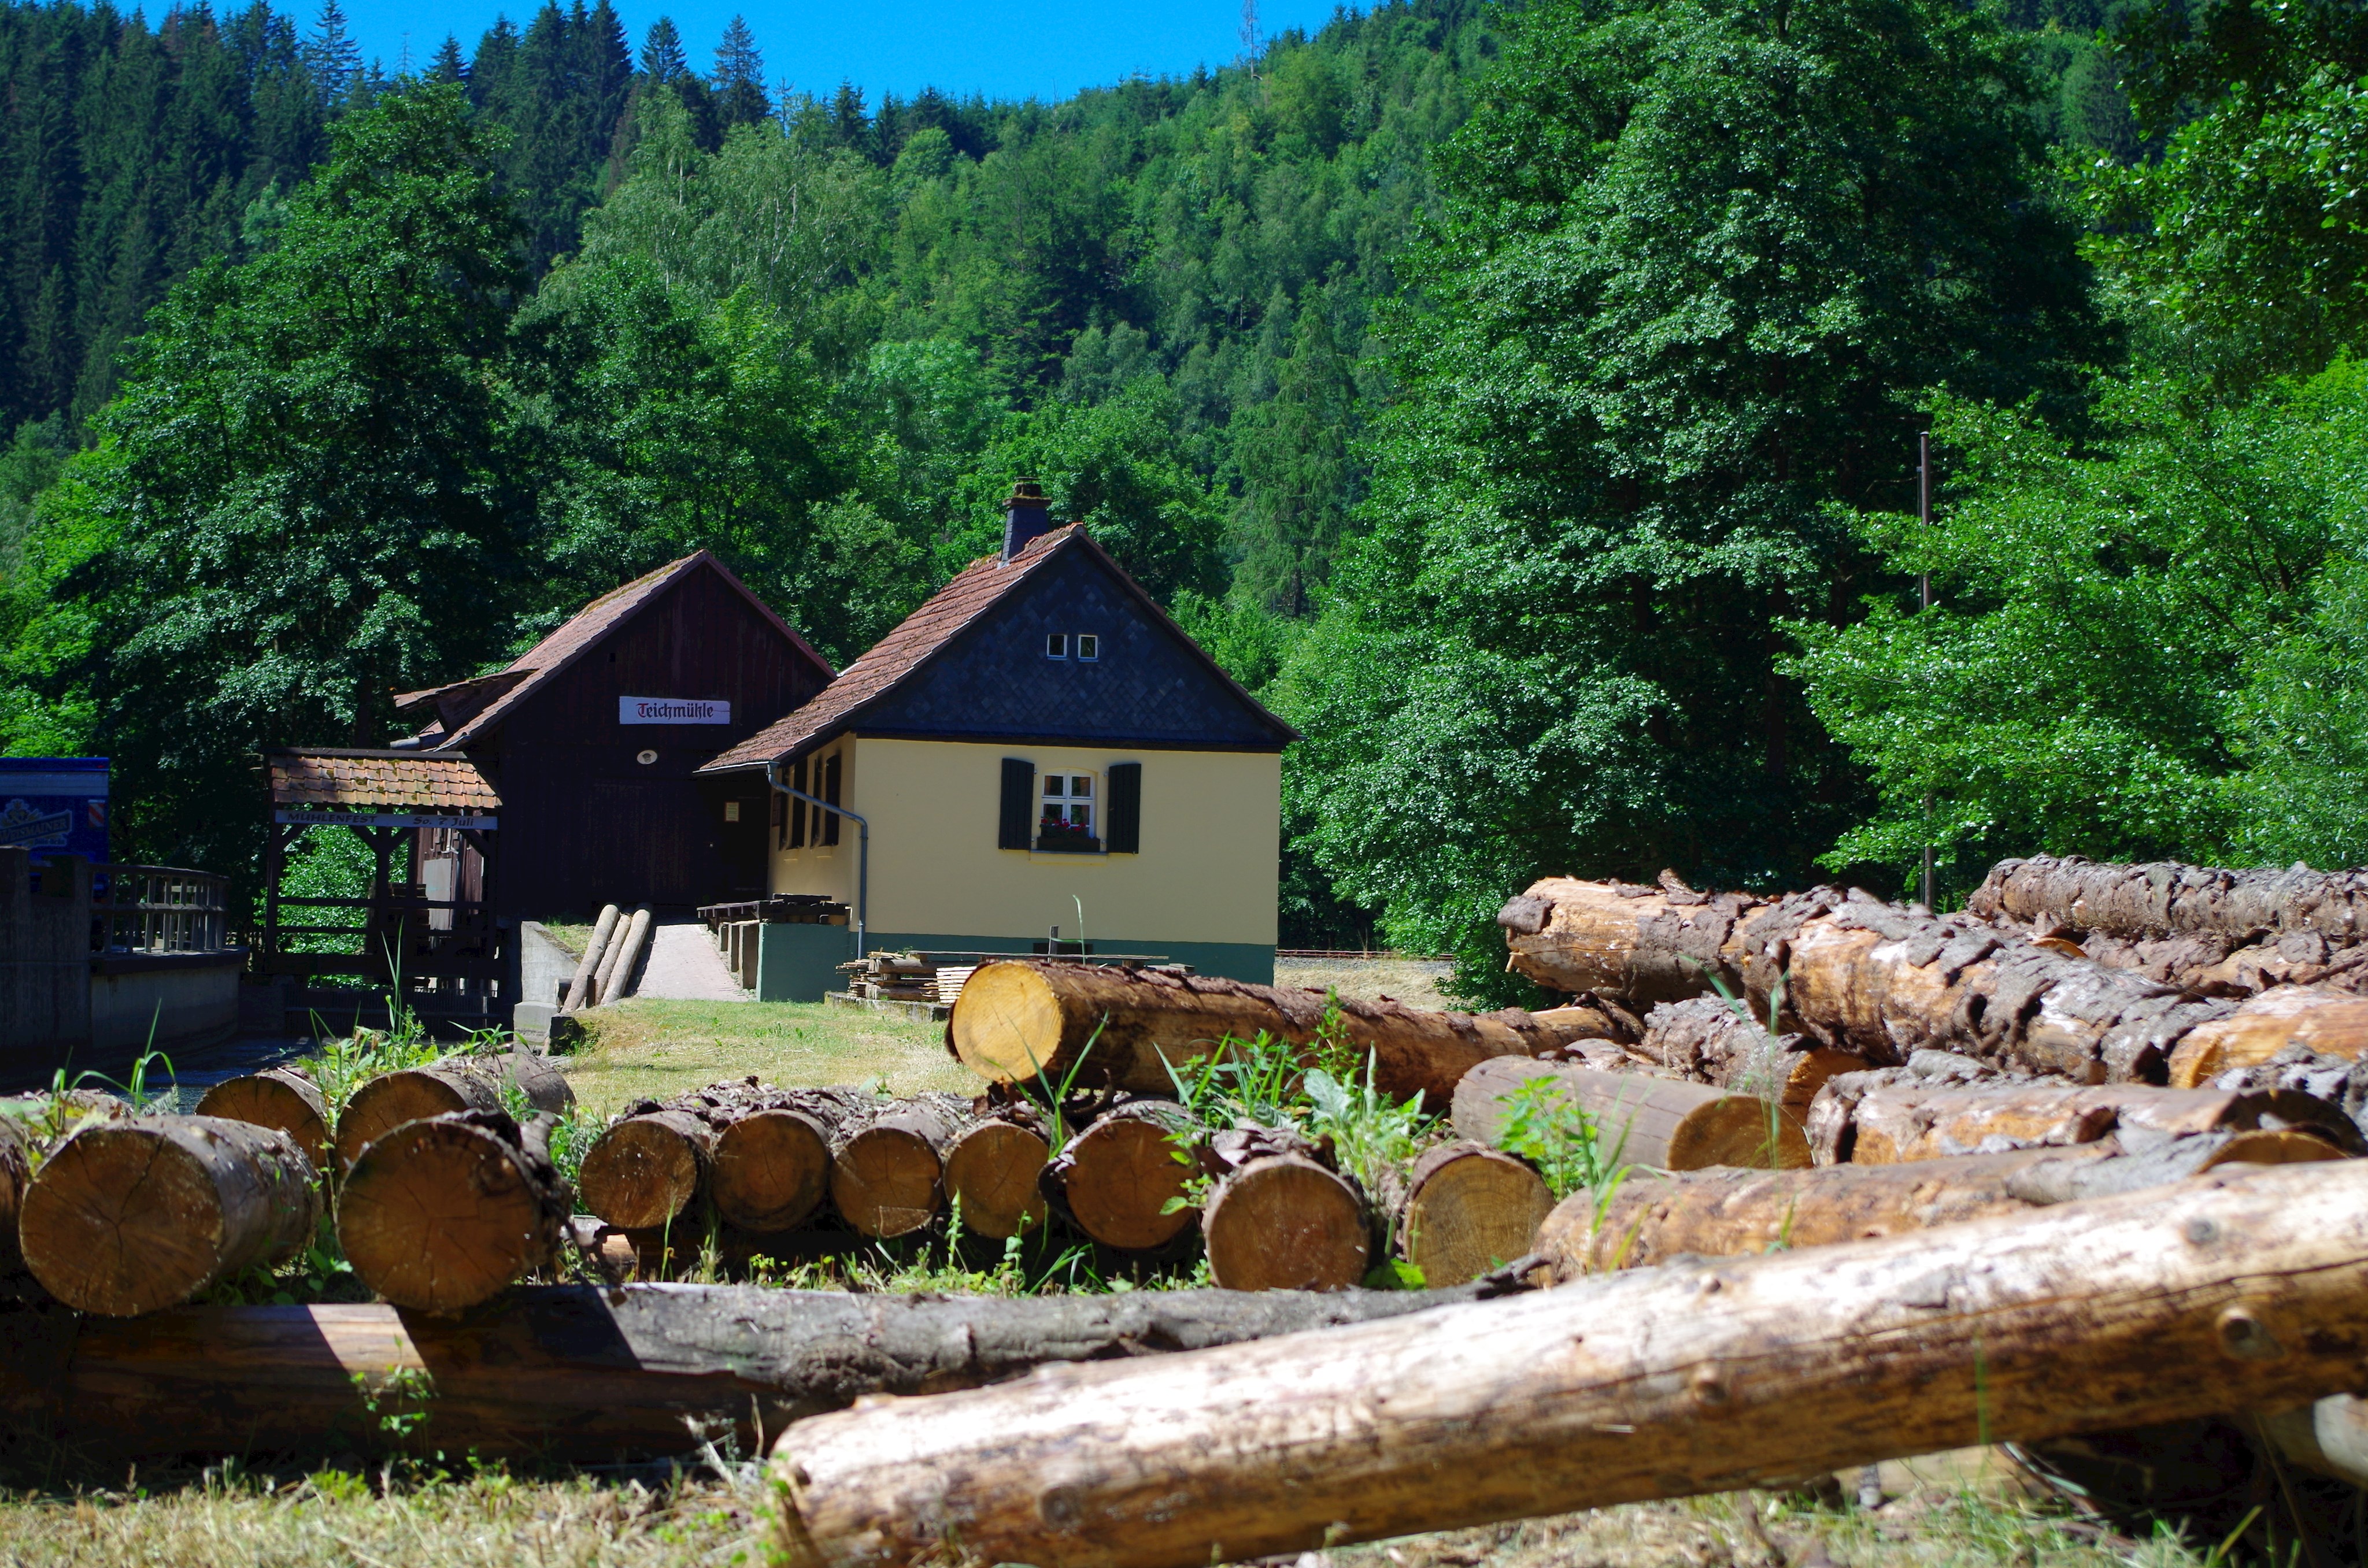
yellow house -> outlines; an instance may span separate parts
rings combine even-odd
[[[769,892],[825,894],[854,908],[867,950],[1008,953],[1084,950],[1171,959],[1206,972],[1270,983],[1277,935],[1281,753],[1296,733],[1228,677],[1079,526],[1047,529],[1043,498],[1024,483],[1008,504],[1005,551],[973,563],[800,709],[705,765],[702,776],[760,775],[770,784]]]

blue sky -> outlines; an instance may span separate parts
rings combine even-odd
[[[1187,74],[1199,63],[1224,65],[1240,52],[1241,0],[1139,0],[1097,5],[1079,0],[867,0],[855,4],[797,0],[620,0],[620,11],[637,53],[646,28],[662,13],[674,17],[694,66],[705,71],[723,28],[735,9],[746,15],[763,51],[768,78],[822,97],[851,78],[875,104],[883,89],[905,97],[928,84],[964,97],[975,89],[992,97],[1064,97],[1083,87],[1110,85],[1132,74]],[[503,10],[521,26],[541,0],[342,0],[362,54],[394,71],[407,44],[414,65],[424,64],[448,31],[458,36],[466,51]],[[1258,23],[1263,33],[1320,27],[1334,13],[1332,0],[1258,0]],[[319,0],[279,0],[303,32],[311,31]]]

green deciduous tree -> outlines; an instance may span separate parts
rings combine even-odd
[[[1563,0],[1522,12],[1500,75],[1444,157],[1445,220],[1411,263],[1431,312],[1401,317],[1394,365],[1408,392],[1379,446],[1371,532],[1338,571],[1332,605],[1283,677],[1291,714],[1311,736],[1292,767],[1292,791],[1316,823],[1312,847],[1351,898],[1387,903],[1391,935],[1411,946],[1463,951],[1468,987],[1500,990],[1501,945],[1486,921],[1505,894],[1544,870],[1649,878],[1664,866],[1725,885],[1795,881],[1852,817],[1860,785],[1778,667],[1782,617],[1845,615],[1869,567],[1848,519],[1901,500],[1915,442],[1911,393],[1927,387],[2071,408],[2078,362],[2100,346],[2067,219],[2046,200],[2016,46],[1987,14],[1933,0],[1712,0],[1620,5]]]

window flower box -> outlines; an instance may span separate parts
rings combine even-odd
[[[1102,849],[1101,842],[1084,825],[1048,819],[1040,822],[1035,847],[1039,852],[1099,853]]]

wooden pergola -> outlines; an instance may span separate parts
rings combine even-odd
[[[267,753],[270,815],[265,861],[266,894],[254,965],[264,975],[298,977],[309,984],[330,976],[374,992],[400,986],[409,1004],[441,1013],[494,1013],[510,960],[507,936],[491,912],[501,798],[467,757],[391,751],[310,749]],[[319,827],[346,828],[370,848],[373,869],[370,891],[364,897],[294,896],[281,890],[288,851],[305,833]]]

